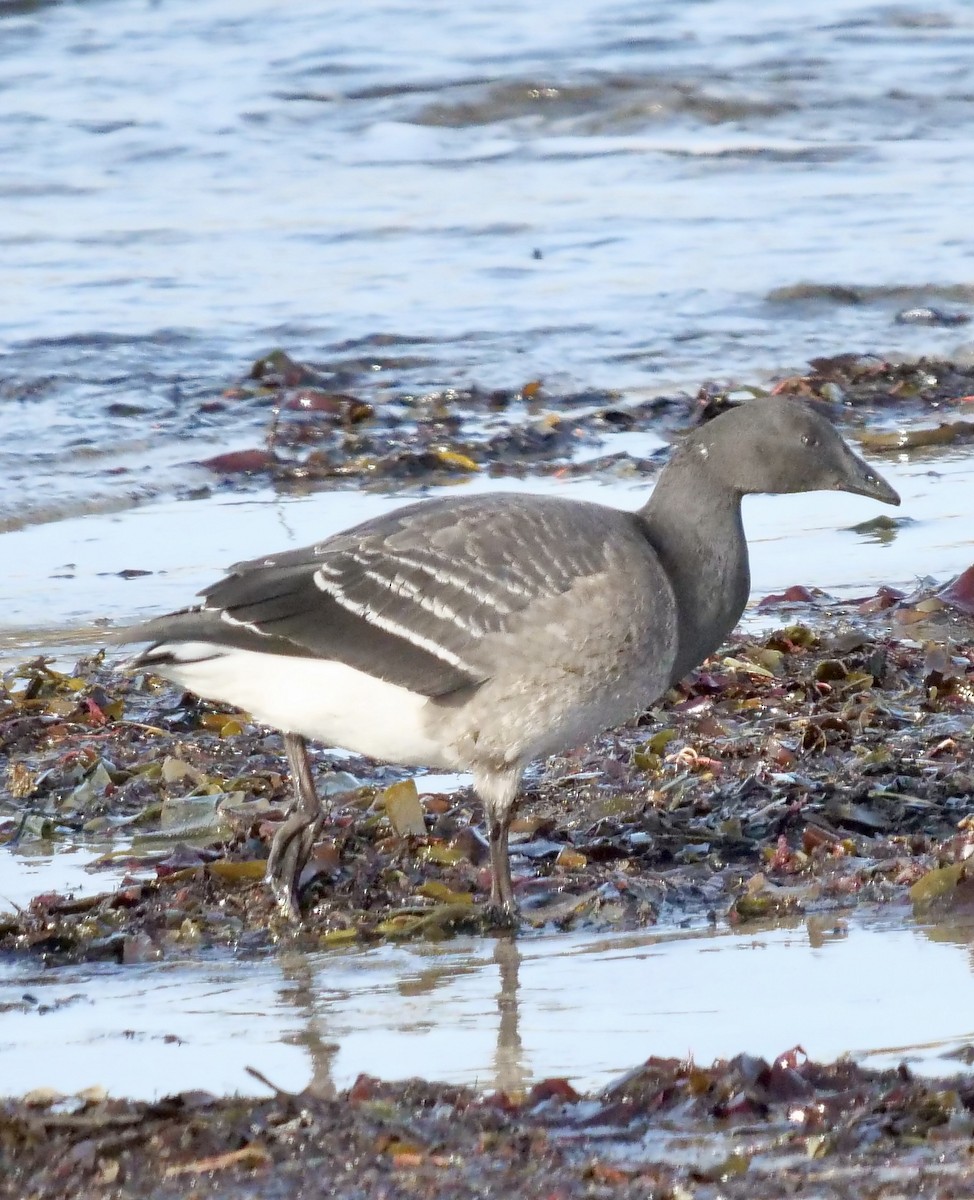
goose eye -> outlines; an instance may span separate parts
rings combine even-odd
[[[812,447],[818,445],[818,439],[809,434],[806,434],[801,437],[802,444],[806,446]]]

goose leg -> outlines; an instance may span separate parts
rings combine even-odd
[[[511,813],[507,813],[506,819],[498,819],[492,814],[488,814],[487,823],[491,872],[491,890],[489,907],[492,919],[499,925],[508,926],[517,924],[517,904],[514,897],[509,854],[508,837]]]
[[[270,889],[282,913],[292,921],[300,921],[300,907],[298,897],[298,883],[301,873],[309,858],[315,841],[324,819],[312,776],[305,740],[300,735],[285,733],[284,738],[295,798],[292,810],[274,836],[267,864],[266,875]]]
[[[500,928],[516,928],[518,924],[518,908],[513,891],[508,842],[509,830],[514,811],[521,771],[507,771],[503,774],[493,773],[475,776],[475,786],[484,802],[491,871],[491,890],[488,911],[491,921]]]

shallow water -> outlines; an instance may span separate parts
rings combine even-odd
[[[850,924],[832,915],[755,933],[549,935],[518,939],[460,939],[439,945],[407,945],[307,955],[289,951],[271,959],[41,969],[24,963],[0,965],[0,1053],[4,1062],[3,1090],[12,1094],[43,1086],[69,1092],[99,1084],[118,1096],[151,1097],[186,1088],[258,1094],[263,1090],[244,1069],[251,1065],[285,1089],[347,1087],[361,1071],[391,1080],[413,1076],[511,1090],[550,1076],[566,1076],[579,1088],[599,1088],[649,1055],[691,1057],[704,1064],[745,1051],[770,1058],[800,1042],[811,1057],[825,1060],[847,1052],[866,1064],[887,1068],[904,1061],[923,1073],[951,1072],[958,1063],[944,1056],[974,1039],[971,930]]]
[[[90,839],[72,844],[30,839],[18,846],[4,845],[0,875],[0,909],[10,911],[15,907],[25,907],[33,897],[48,892],[66,893],[81,896],[93,895],[112,889],[120,883],[124,870],[111,873],[93,872],[88,868],[106,853],[120,847],[118,842]]]
[[[971,344],[969,330],[892,325],[895,312],[920,302],[966,313],[971,307],[969,198],[974,171],[969,148],[974,11],[961,0],[912,7],[851,0],[793,3],[572,0],[557,7],[503,3],[475,9],[438,0],[330,3],[289,2],[97,0],[83,5],[6,5],[0,13],[0,376],[0,528],[122,507],[198,484],[193,461],[249,442],[264,429],[266,410],[232,403],[216,414],[198,408],[274,344],[327,365],[340,388],[443,387],[475,379],[485,386],[519,385],[540,375],[551,384],[650,390],[697,386],[705,377],[757,379],[841,348],[944,355]]]
[[[29,647],[57,651],[58,632],[67,642],[61,653],[104,643],[104,630],[92,625],[95,619],[121,625],[185,605],[199,589],[214,581],[232,561],[311,542],[400,504],[403,498],[344,492],[285,499],[268,494],[148,505],[109,516],[89,516],[0,535],[0,553],[8,564],[7,599],[0,625],[0,661],[20,661]],[[839,596],[867,594],[881,582],[911,588],[919,577],[930,576],[943,581],[965,569],[973,558],[968,498],[974,493],[974,454],[956,452],[933,459],[884,462],[881,468],[902,495],[903,505],[895,514],[911,521],[885,540],[848,528],[891,510],[865,498],[825,492],[810,496],[749,497],[745,504],[745,522],[751,550],[753,600],[795,584],[814,585]],[[634,507],[645,499],[646,487],[531,479],[476,481],[463,485],[463,490],[530,490]],[[122,579],[118,573],[135,569],[150,573]]]

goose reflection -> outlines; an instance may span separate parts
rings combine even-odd
[[[376,992],[391,992],[402,1000],[401,1025],[392,1020],[378,1036],[386,1038],[388,1057],[368,1068],[384,1079],[401,1079],[414,1072],[402,1065],[397,1052],[397,1033],[436,1029],[438,1008],[445,1002],[435,994],[446,995],[447,1012],[451,1007],[449,993],[463,976],[475,976],[486,984],[486,975],[495,974],[491,1007],[475,1015],[476,1024],[492,1019],[495,1025],[491,1076],[476,1078],[477,1086],[512,1094],[524,1091],[532,1078],[525,1059],[520,1030],[519,977],[522,957],[514,936],[498,936],[487,958],[488,943],[471,944],[469,953],[458,952],[455,941],[447,946],[424,946],[409,952],[409,967],[389,986],[377,983]],[[376,966],[375,952],[343,954],[340,973],[346,986],[336,985],[337,955],[293,949],[280,953],[279,962],[282,977],[281,1000],[301,1012],[301,1028],[281,1039],[307,1053],[311,1074],[306,1090],[317,1096],[332,1098],[337,1095],[336,1062],[341,1050],[340,1040],[348,1031],[340,1009],[358,994],[368,997],[368,975]],[[361,968],[363,988],[347,987],[349,971],[356,974]],[[383,966],[391,967],[398,950],[390,948],[390,955],[382,955]],[[438,1067],[432,1063],[422,1074],[437,1078]],[[460,1029],[466,1024],[458,1013]]]

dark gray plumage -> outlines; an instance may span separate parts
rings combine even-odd
[[[572,746],[635,715],[719,646],[742,614],[749,592],[748,560],[740,509],[743,494],[838,489],[897,504],[897,494],[845,444],[829,423],[805,405],[789,400],[758,400],[722,415],[688,435],[666,466],[646,506],[634,513],[558,498],[523,495],[466,496],[414,504],[307,548],[240,564],[203,594],[203,604],[127,632],[125,639],[153,642],[132,664],[153,669],[208,697],[234,703],[283,730],[299,796],[296,810],[276,836],[267,872],[283,909],[297,913],[295,883],[321,820],[303,742],[306,736],[389,760],[470,771],[485,805],[491,850],[492,905],[510,919],[515,911],[506,835],[523,769],[530,760]]]

